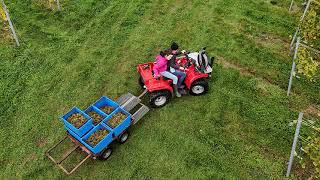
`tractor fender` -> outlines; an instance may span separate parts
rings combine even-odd
[[[194,74],[190,74],[192,75],[187,75],[186,80],[185,78],[185,83],[188,89],[190,89],[193,82],[194,82],[199,79],[204,79],[208,78],[209,75],[207,74],[196,74],[198,75]]]

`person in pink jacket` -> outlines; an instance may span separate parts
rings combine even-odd
[[[177,97],[181,97],[181,94],[179,93],[177,84],[178,82],[178,77],[171,73],[172,72],[167,71],[168,67],[167,69],[168,60],[165,56],[165,53],[161,51],[159,55],[156,56],[156,61],[153,68],[154,73],[154,77],[157,79],[160,78],[161,75],[168,78],[173,80],[173,85],[175,93]]]

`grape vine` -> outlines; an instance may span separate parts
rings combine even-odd
[[[305,157],[300,160],[301,166],[305,169],[306,167],[311,165],[312,167],[313,168],[308,168],[310,172],[310,177],[308,178],[313,179],[313,178],[317,179],[320,178],[320,137],[318,136],[311,136],[306,139],[310,142],[304,147],[304,151],[306,155]],[[312,162],[311,164],[309,163]]]
[[[302,43],[306,45],[300,45],[298,51],[296,62],[297,66],[297,72],[305,76],[308,80],[313,81],[320,81],[320,55],[316,50],[320,50],[320,5],[319,0],[313,0],[310,5],[308,11],[303,20],[299,22],[300,35],[302,39]],[[304,153],[301,159],[300,163],[303,169],[308,169],[308,178],[312,179],[315,178],[315,179],[320,178],[320,139],[319,134],[320,128],[313,126],[311,131],[317,131],[308,137],[306,143],[303,147]],[[311,48],[316,49],[312,50]],[[306,48],[309,46],[310,48]],[[319,127],[319,123],[317,126]]]
[[[317,1],[313,1],[303,21],[299,24],[301,36],[303,41],[310,46],[316,48],[314,49],[318,49],[320,46],[320,5]],[[314,52],[303,47],[299,47],[297,62],[297,67],[298,73],[302,74],[307,77],[310,81],[314,81],[318,80],[319,71],[320,59],[319,55],[314,55]]]
[[[7,20],[8,21],[4,10],[3,9],[1,5],[0,6],[0,39],[3,41],[10,41],[12,40],[12,36],[11,38],[9,27],[8,24]]]

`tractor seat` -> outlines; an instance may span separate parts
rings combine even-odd
[[[173,81],[171,79],[161,75],[161,78],[166,81],[169,81],[170,85]],[[152,71],[152,77],[154,77],[154,71],[152,69],[151,73]]]

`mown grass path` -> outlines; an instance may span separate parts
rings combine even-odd
[[[287,55],[289,36],[294,30],[295,22],[293,17],[287,13],[288,2],[279,1],[277,5],[271,5],[267,0],[231,0],[197,1],[168,0],[106,1],[88,0],[79,2],[67,0],[62,2],[63,12],[57,12],[44,9],[31,0],[23,1],[14,0],[8,4],[17,30],[23,44],[18,50],[7,44],[0,44],[1,106],[1,131],[0,166],[1,176],[8,178],[14,176],[26,178],[62,178],[66,176],[44,157],[44,151],[66,133],[58,117],[75,105],[84,109],[103,94],[114,98],[129,91],[135,94],[140,92],[137,80],[136,64],[151,61],[159,50],[167,47],[173,39],[184,48],[194,50],[206,45],[211,54],[225,59],[250,70],[255,77],[244,77],[238,70],[226,69],[216,64],[208,95],[198,97],[186,97],[174,100],[165,108],[153,110],[132,129],[130,140],[126,144],[116,147],[113,155],[107,162],[89,160],[72,178],[82,177],[115,179],[132,178],[176,178],[187,179],[212,178],[243,179],[270,179],[282,177],[290,150],[293,128],[288,126],[289,122],[297,117],[297,112],[312,103],[319,103],[319,86],[307,83],[301,80],[294,83],[294,96],[287,98],[285,92],[291,61]],[[260,79],[268,79],[271,83],[266,83]]]

